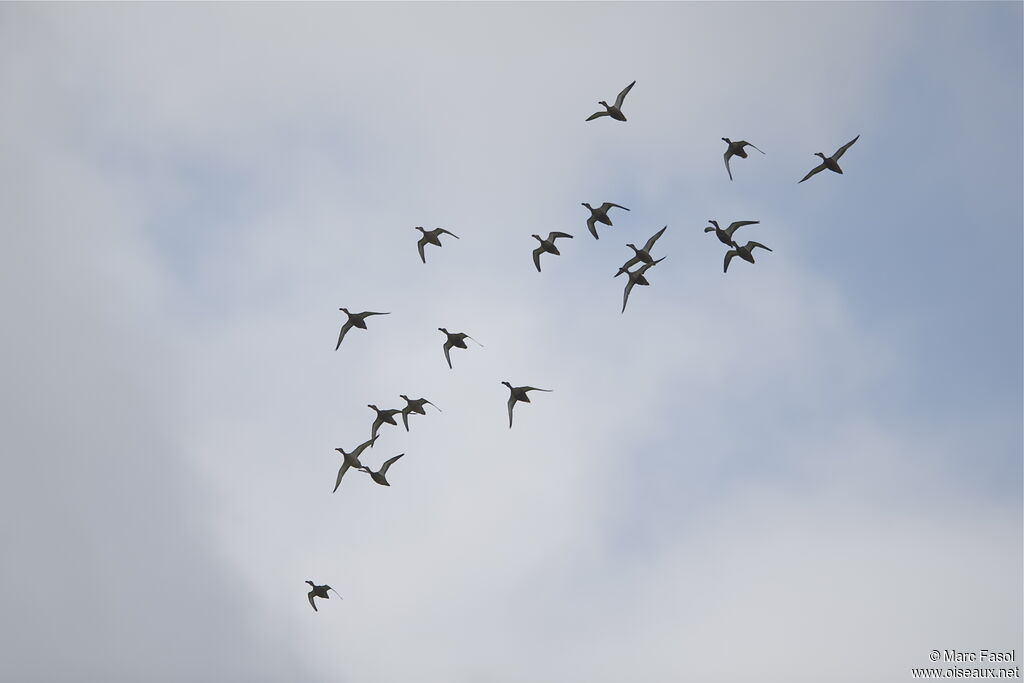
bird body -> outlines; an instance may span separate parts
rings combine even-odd
[[[733,180],[729,163],[731,157],[736,156],[742,158],[748,158],[748,154],[744,148],[748,146],[764,154],[764,152],[751,143],[744,140],[736,141],[732,141],[728,138],[720,138],[727,143],[727,149],[723,156],[730,180]]]
[[[483,345],[468,335],[460,332],[456,333],[450,333],[444,328],[438,328],[438,330],[443,332],[447,338],[444,344],[444,354],[450,369],[452,368],[449,351],[452,347],[464,349],[468,349],[465,339],[472,340],[483,348]]]
[[[509,427],[512,428],[513,416],[513,409],[516,402],[520,402],[531,403],[529,396],[527,395],[529,391],[538,391],[549,392],[553,391],[528,386],[514,387],[507,381],[503,381],[502,384],[509,388],[510,392],[510,396],[508,400],[507,405],[509,420]]]
[[[616,120],[624,122],[627,120],[621,109],[625,97],[637,81],[634,80],[620,92],[615,101],[615,105],[609,105],[604,100],[598,103],[605,107],[606,111],[594,113],[585,120],[590,121],[605,116],[609,116]]]
[[[354,327],[361,329],[367,329],[365,321],[367,317],[377,315],[386,315],[390,313],[368,311],[360,313],[351,313],[345,308],[338,308],[345,313],[349,317],[342,327],[338,338],[335,351],[339,348],[348,331]]]
[[[318,586],[312,580],[308,580],[305,582],[313,588],[308,593],[308,599],[314,611],[318,611],[313,597],[318,597],[324,599],[329,599],[328,591],[334,590],[333,588],[326,584]],[[335,590],[335,594],[341,599],[343,599]]]
[[[562,232],[550,232],[546,240],[536,234],[530,235],[541,243],[539,246],[533,250],[533,260],[538,271],[541,272],[540,259],[540,255],[544,253],[549,253],[560,256],[560,252],[555,244],[555,240],[559,238],[566,238],[573,239],[572,235]]]
[[[422,236],[417,243],[417,249],[423,263],[426,263],[424,248],[427,244],[432,244],[441,247],[440,234],[447,234],[459,239],[459,237],[450,231],[440,228],[429,231],[420,226],[413,228],[422,232]]]
[[[389,424],[397,426],[394,416],[401,413],[401,409],[396,409],[380,410],[374,405],[368,403],[368,407],[375,411],[376,417],[371,428],[371,438],[376,438],[378,430],[383,424]]]
[[[731,223],[726,229],[721,229],[717,221],[709,219],[709,223],[714,227],[705,227],[703,232],[714,232],[720,241],[727,246],[733,246],[733,233],[740,227],[757,224],[760,221],[738,221]]]
[[[378,471],[375,472],[368,469],[365,470],[377,484],[385,486],[390,486],[386,478],[387,471],[391,465],[399,459],[404,456],[404,452],[384,462]]]
[[[611,208],[620,208],[629,211],[626,207],[609,202],[605,202],[599,207],[595,209],[588,203],[581,204],[590,210],[591,215],[587,220],[587,226],[592,235],[597,239],[599,238],[596,228],[596,223],[601,223],[605,225],[612,226],[613,224],[611,220],[608,216],[608,210]]]
[[[425,398],[411,399],[405,395],[399,395],[408,403],[401,411],[403,423],[407,431],[409,431],[408,418],[409,414],[417,414],[426,415],[425,405],[429,404],[441,411],[437,406]]]
[[[759,247],[769,251],[773,250],[760,243],[752,241],[748,241],[745,245],[741,246],[734,242],[732,244],[733,249],[727,252],[725,256],[723,272],[727,272],[729,264],[733,256],[737,256],[750,263],[756,263],[752,253],[753,249]]]
[[[629,273],[628,269],[632,266],[638,263],[653,264],[654,260],[650,252],[656,242],[668,227],[665,226],[651,237],[648,239],[643,248],[639,249],[632,243],[625,245],[634,251],[634,256],[627,261],[619,270],[614,277],[617,277],[624,273]]]
[[[626,273],[629,279],[625,287],[623,301],[622,314],[624,312],[628,299],[628,297],[634,285],[648,286],[649,282],[644,275],[649,269],[667,257],[662,258],[647,264],[636,270],[631,272],[627,271]]]
[[[342,454],[344,460],[338,472],[335,486],[332,492],[336,492],[344,476],[348,469],[353,467],[360,470],[367,471],[360,461],[359,456],[367,447],[371,447],[377,438],[375,434],[371,439],[359,445],[351,452],[347,452],[342,448],[336,448],[335,450]]]
[[[838,161],[849,148],[859,139],[859,135],[841,147],[830,157],[826,157],[823,153],[819,152],[814,154],[822,159],[822,163],[814,168],[802,179],[798,183],[802,183],[814,175],[826,169],[842,175],[844,173],[838,163]]]

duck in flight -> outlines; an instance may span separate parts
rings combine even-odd
[[[403,412],[399,409],[379,410],[376,405],[368,404],[368,407],[372,409],[376,412],[376,417],[371,428],[371,439],[375,439],[379,428],[385,423],[397,426],[394,416]]]
[[[549,232],[547,239],[543,239],[535,233],[531,236],[540,242],[540,246],[533,250],[533,260],[538,271],[541,272],[540,259],[541,254],[546,253],[550,253],[556,255],[561,255],[554,242],[558,238],[574,238],[570,234],[562,232]]]
[[[605,116],[609,116],[616,120],[625,122],[627,120],[621,109],[625,97],[637,81],[634,80],[619,93],[615,101],[615,105],[609,106],[604,100],[598,103],[605,107],[606,111],[600,112],[596,112],[586,119],[587,122]]]
[[[409,430],[407,417],[411,414],[417,414],[426,415],[425,406],[427,403],[442,412],[435,404],[424,398],[420,398],[414,400],[405,395],[399,395],[408,403],[401,411],[403,423],[408,433]]]
[[[351,313],[345,308],[339,308],[339,310],[345,312],[348,317],[346,322],[342,327],[337,342],[335,351],[338,349],[348,331],[354,327],[361,329],[367,329],[365,319],[370,316],[379,315],[386,315],[390,313],[382,312],[374,312],[370,311],[359,313]]]
[[[468,349],[465,339],[470,339],[482,347],[484,346],[467,334],[459,332],[455,333],[450,333],[444,328],[438,328],[438,330],[443,332],[447,337],[444,347],[444,354],[450,369],[452,368],[449,351],[452,347],[464,349]]]
[[[717,221],[709,220],[710,226],[704,228],[704,233],[714,232],[720,241],[727,246],[731,246],[734,244],[733,235],[737,228],[749,225],[758,224],[760,221],[738,221],[731,223],[726,229],[721,229]]]
[[[402,453],[384,462],[383,464],[377,472],[367,469],[365,470],[377,484],[385,486],[390,486],[390,485],[386,478],[386,474],[390,466],[399,459],[403,457],[405,453]]]
[[[509,427],[512,428],[513,416],[513,410],[515,403],[519,401],[527,403],[531,402],[527,394],[529,391],[538,391],[549,392],[553,391],[528,386],[518,387],[513,387],[508,381],[503,381],[502,384],[509,388],[510,392],[510,396],[508,400],[507,405],[509,420]]]
[[[759,247],[769,251],[773,250],[760,243],[753,241],[748,241],[745,245],[741,246],[734,242],[732,243],[733,249],[727,252],[724,259],[724,267],[723,272],[727,272],[729,264],[733,256],[737,256],[751,263],[756,263],[752,254],[753,249]]]
[[[818,152],[814,154],[822,159],[822,163],[814,168],[802,179],[797,184],[801,183],[820,172],[827,169],[839,174],[844,174],[838,163],[838,161],[847,150],[859,139],[859,135],[841,147],[830,157],[825,157],[824,153]]]
[[[359,456],[368,446],[372,446],[378,436],[373,436],[371,439],[359,445],[351,452],[347,452],[342,448],[334,449],[343,455],[344,460],[338,472],[335,486],[332,492],[336,492],[344,476],[348,469],[353,467],[359,470],[368,471],[359,460]]]
[[[667,225],[650,237],[647,241],[642,249],[639,249],[632,243],[625,245],[634,251],[635,255],[631,258],[621,267],[614,277],[617,277],[624,273],[628,273],[628,269],[638,263],[652,264],[654,260],[650,253],[656,241],[660,238],[667,228]]]
[[[423,263],[426,264],[424,249],[425,245],[432,244],[441,247],[440,234],[447,234],[459,239],[459,237],[450,231],[440,228],[428,231],[422,227],[418,226],[414,228],[418,230],[424,235],[417,241],[417,246],[419,254]]]
[[[724,156],[725,164],[730,180],[733,180],[729,163],[731,157],[736,156],[742,158],[747,158],[748,154],[744,149],[747,145],[764,154],[764,152],[751,143],[743,140],[733,142],[728,138],[722,138],[722,140],[726,142],[728,146]]]
[[[608,215],[609,208],[620,208],[629,211],[626,207],[609,202],[605,202],[599,207],[595,209],[588,203],[581,204],[590,210],[591,215],[587,220],[587,227],[595,239],[599,239],[595,224],[599,222],[605,225],[612,226],[613,224]]]
[[[312,590],[309,591],[308,596],[309,601],[314,611],[318,611],[318,610],[314,601],[314,597],[329,599],[328,591],[333,590],[339,599],[343,599],[337,591],[328,585],[316,585],[312,580],[307,580],[306,583],[312,586]]]
[[[623,301],[622,314],[624,312],[629,295],[634,285],[648,286],[650,284],[643,274],[657,263],[659,263],[667,257],[662,258],[646,264],[635,271],[626,273],[629,279],[625,287]]]

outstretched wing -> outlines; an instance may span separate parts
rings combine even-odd
[[[540,264],[540,256],[544,251],[543,247],[537,247],[532,251],[533,257],[533,261],[538,272],[542,272]]]
[[[601,111],[593,114],[585,120],[589,121],[605,116],[609,116],[609,113],[606,111]]]
[[[336,492],[345,474],[349,468],[349,464],[346,458],[339,470],[337,475],[336,484],[332,492]]]
[[[606,202],[601,205],[600,211],[605,212],[610,208],[618,208],[623,209],[629,211],[629,209],[623,206],[610,202]]]
[[[723,273],[727,272],[728,267],[731,260],[738,252],[735,250],[730,250],[725,254]]]
[[[516,402],[516,398],[512,394],[508,400],[507,405],[509,420],[509,425],[510,429],[512,428],[513,416],[513,408]]]
[[[623,103],[624,99],[633,86],[635,85],[636,81],[634,80],[620,92],[616,99],[615,104],[615,108],[621,108]]]
[[[728,175],[730,180],[733,180],[729,163],[730,158],[732,155],[728,149],[724,154],[724,159],[727,170]]]
[[[439,412],[443,412],[441,409],[431,402],[429,401],[425,401],[425,403],[430,405],[436,408]]]
[[[420,238],[417,243],[417,249],[423,263],[425,264],[425,260],[424,247],[427,241],[425,234],[424,237]]]
[[[622,313],[624,313],[625,308],[628,300],[628,297],[636,281],[634,278],[630,278],[625,287],[623,299]]]
[[[464,335],[464,337],[470,339],[482,347],[480,348],[484,348],[484,345],[483,345],[479,342],[470,336],[468,335]]]
[[[353,326],[352,322],[350,318],[341,328],[340,332],[336,346],[336,351],[340,348],[340,344],[341,344],[344,338],[347,333]]]
[[[365,317],[367,316],[384,315],[391,314],[388,312],[376,312],[369,311],[359,314]]]
[[[763,154],[765,153],[753,144],[746,141],[741,141],[740,144],[742,145],[749,146],[760,152]]]
[[[803,182],[818,173],[824,170],[826,167],[824,163],[821,163],[810,171],[802,180],[798,181],[798,184]]]
[[[409,431],[408,419],[408,415],[410,411],[411,406],[406,406],[406,408],[402,409],[402,418],[403,424],[407,432]]]
[[[628,272],[628,269],[641,261],[640,256],[634,256],[625,263],[621,267],[618,273],[613,277],[616,277],[624,272]]]
[[[596,228],[596,220],[594,215],[592,215],[586,221],[588,229],[595,238],[595,239],[599,239],[599,237]]]
[[[753,250],[753,249],[758,247],[769,251],[773,250],[758,242],[752,241],[748,241],[745,247],[748,252]]]
[[[381,467],[379,471],[379,475],[385,476],[388,469],[393,463],[399,459],[404,456],[404,453],[396,456],[386,461]]]
[[[308,594],[308,598],[311,605],[314,610],[314,611],[318,611],[314,601],[314,591],[310,591]]]
[[[456,238],[456,239],[460,239],[458,236],[451,232],[445,229],[441,228],[439,228],[437,233],[443,234],[447,234],[452,236]]]
[[[643,250],[649,253],[658,239],[660,238],[667,228],[667,225],[664,227],[648,239],[644,246]]]
[[[449,340],[445,342],[444,347],[444,353],[445,357],[450,369],[452,369],[452,365],[451,363],[449,351],[452,345],[450,338]]]
[[[561,232],[550,232],[548,236],[548,241],[553,243],[556,238],[573,238],[573,235],[567,233]]]
[[[732,239],[734,233],[737,228],[747,225],[759,224],[759,221],[737,221],[730,224],[729,227],[724,230],[730,239]]]
[[[859,138],[859,133],[858,136],[853,139],[838,149],[833,156],[833,160],[837,161]]]
[[[529,386],[524,386],[526,387],[519,387],[525,392],[537,390],[538,391],[548,392],[549,393],[554,391],[552,390],[547,390]]]

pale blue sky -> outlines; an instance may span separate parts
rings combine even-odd
[[[15,560],[0,567],[5,679],[165,680],[540,681],[702,680],[818,681],[829,681],[902,680],[936,648],[1021,648],[1022,540],[1022,12],[1020,3],[354,4],[2,5],[0,12],[2,286],[8,319],[5,416],[9,445],[0,531]],[[337,454],[369,436],[370,404],[400,406],[399,393],[430,397],[445,413],[415,419],[410,434],[387,428],[367,464],[404,452],[384,489],[351,474],[331,496]],[[743,235],[775,250],[722,274],[723,245],[701,230],[707,221],[761,220]],[[623,280],[611,278],[629,251],[667,223],[655,254],[668,256],[620,314]],[[506,429],[504,380],[555,389],[516,409],[516,429]],[[538,275],[531,264],[532,232],[575,234]],[[393,313],[351,333],[335,354],[340,306]],[[586,231],[584,202],[628,205],[595,242]],[[438,326],[469,332],[487,347],[454,352],[452,372],[444,365]],[[624,123],[583,120],[634,78]],[[415,226],[446,227],[461,236],[417,259]],[[836,173],[796,183],[825,154],[860,134]],[[767,153],[733,161],[733,183],[722,166],[723,136],[751,141]],[[303,580],[331,583],[346,598],[311,613]],[[874,656],[849,658],[851,641]]]

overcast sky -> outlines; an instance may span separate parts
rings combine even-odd
[[[456,682],[680,680],[850,682],[904,680],[936,649],[1022,649],[1022,7],[1020,3],[813,4],[0,4],[0,202],[4,467],[0,485],[0,679],[23,681],[249,681]],[[411,418],[411,433],[387,425],[363,461],[373,467],[402,451],[385,488],[352,471],[332,496],[338,453],[368,439],[373,404],[401,408],[400,393],[429,398],[445,412]],[[760,220],[736,234],[773,248],[722,273],[723,244],[701,231],[708,221]],[[664,224],[649,287],[635,287],[624,315],[618,265]],[[555,390],[516,407],[516,428],[508,430],[503,380]],[[351,333],[335,353],[341,308],[392,312]],[[418,261],[414,226],[445,227],[460,236]],[[581,201],[629,206],[593,240]],[[585,118],[635,78],[622,122]],[[797,185],[807,170],[858,134],[839,175],[827,171]],[[749,140],[767,153],[733,161],[729,182],[720,137]],[[536,273],[531,233],[571,232]],[[442,355],[440,327],[467,332],[485,345]],[[310,610],[304,580],[330,584],[342,595]]]

